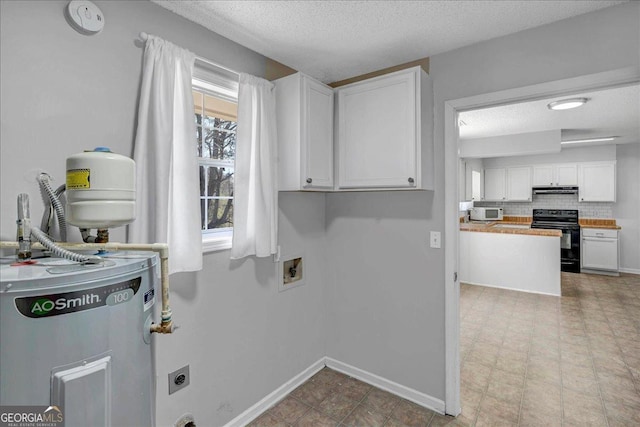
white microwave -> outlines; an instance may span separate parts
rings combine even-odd
[[[479,220],[483,221],[490,220],[503,220],[503,208],[493,207],[475,207],[470,210],[470,220]]]

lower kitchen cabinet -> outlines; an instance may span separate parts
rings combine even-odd
[[[581,231],[582,236],[581,243],[581,267],[582,271],[601,272],[607,274],[618,274],[619,268],[619,247],[618,230],[608,229],[583,228]]]

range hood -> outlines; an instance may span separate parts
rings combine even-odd
[[[578,186],[537,186],[532,188],[532,192],[534,195],[541,194],[578,194]]]

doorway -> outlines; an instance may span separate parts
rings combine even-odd
[[[444,126],[445,150],[445,277],[452,278],[445,283],[445,408],[446,414],[457,415],[461,412],[460,393],[460,309],[459,305],[460,285],[458,277],[459,255],[459,208],[460,174],[458,113],[469,110],[516,103],[557,96],[564,96],[590,90],[594,90],[640,82],[639,69],[627,68],[622,69],[502,91],[449,101],[445,102]]]

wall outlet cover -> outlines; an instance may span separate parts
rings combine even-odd
[[[169,393],[170,395],[188,386],[190,382],[189,365],[187,365],[175,371],[168,374],[169,386]]]

